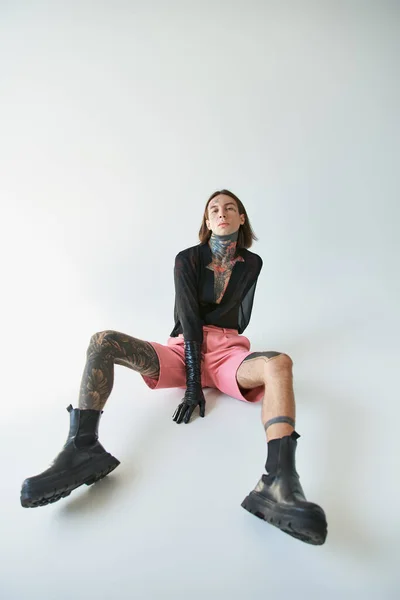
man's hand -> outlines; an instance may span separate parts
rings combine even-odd
[[[173,415],[173,421],[179,424],[183,421],[187,424],[189,422],[193,412],[197,405],[199,408],[199,412],[201,417],[205,417],[205,399],[203,391],[201,387],[197,386],[194,388],[186,390],[185,395],[181,402],[175,411]]]

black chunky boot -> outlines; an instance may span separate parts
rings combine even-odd
[[[325,514],[322,508],[316,504],[307,502],[301,486],[295,464],[295,452],[299,435],[294,431],[290,436],[286,436],[278,440],[273,440],[268,444],[269,448],[266,470],[270,472],[262,476],[255,489],[246,497],[241,506],[256,516],[266,521],[292,536],[307,543],[315,545],[322,545],[325,541],[327,534],[327,524]]]
[[[70,430],[64,446],[49,468],[39,475],[26,479],[23,483],[21,493],[21,506],[26,507],[36,507],[55,502],[62,498],[67,496],[75,489],[83,484],[90,485],[103,478],[120,464],[118,460],[106,452],[98,440],[98,429],[101,411],[74,409],[71,404],[67,409],[70,414]]]

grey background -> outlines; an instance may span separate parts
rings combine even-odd
[[[2,407],[0,445],[2,460],[1,495],[0,594],[3,599],[138,599],[340,598],[385,599],[399,597],[399,471],[398,430],[399,298],[399,2],[303,2],[83,2],[0,2],[0,170],[2,280],[1,311]],[[247,513],[239,505],[262,474],[267,452],[258,405],[247,405],[208,389],[206,418],[178,427],[170,418],[182,395],[178,390],[150,391],[136,373],[117,366],[114,389],[100,424],[101,441],[122,463],[113,475],[91,488],[81,489],[53,506],[25,511],[18,505],[21,480],[45,469],[60,449],[68,431],[67,404],[76,404],[89,338],[96,330],[115,329],[143,339],[165,342],[172,327],[174,255],[196,241],[205,201],[214,190],[227,186],[243,200],[259,240],[253,247],[265,261],[247,334],[254,350],[283,350],[293,358],[299,434],[297,465],[307,497],[325,507],[330,528],[325,546],[316,548],[300,543]]]

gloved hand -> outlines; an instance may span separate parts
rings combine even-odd
[[[193,341],[185,341],[186,384],[187,388],[184,397],[174,413],[173,420],[179,424],[183,421],[187,424],[190,420],[192,414],[197,405],[199,406],[199,412],[201,417],[205,417],[205,399],[201,384],[201,343]]]

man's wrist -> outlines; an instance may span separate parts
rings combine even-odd
[[[189,392],[197,392],[202,389],[202,386],[200,382],[194,382],[190,381],[186,383],[186,390]]]

